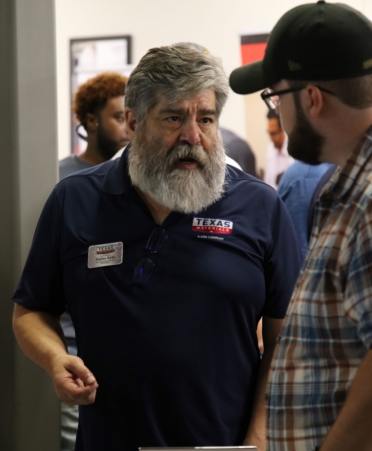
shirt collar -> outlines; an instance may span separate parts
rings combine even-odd
[[[363,172],[366,162],[371,159],[372,153],[372,126],[370,126],[362,136],[360,142],[351,154],[343,167],[335,172],[331,179],[331,181],[335,183],[330,183],[327,188],[323,191],[322,196],[328,197],[328,195],[332,197],[340,200],[352,189],[357,185],[362,185],[366,176],[370,176],[368,171],[361,178],[360,176]]]

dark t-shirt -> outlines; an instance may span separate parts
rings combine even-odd
[[[197,215],[171,213],[162,225],[169,235],[163,247],[151,257],[155,264],[149,281],[143,285],[132,284],[134,271],[146,251],[146,242],[156,225],[147,208],[132,188],[127,172],[127,158],[125,153],[122,158],[73,175],[59,183],[47,202],[40,219],[22,278],[13,299],[27,308],[60,314],[69,306],[75,328],[79,355],[98,380],[99,385],[95,404],[80,407],[80,421],[76,450],[81,451],[136,451],[141,446],[187,446],[240,445],[248,427],[260,359],[255,328],[260,317],[283,318],[299,270],[300,252],[288,213],[274,190],[260,181],[228,166],[226,196]],[[124,246],[122,264],[103,267],[88,268],[89,247],[120,242]]]

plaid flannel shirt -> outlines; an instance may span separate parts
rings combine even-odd
[[[269,451],[313,451],[320,445],[340,412],[359,366],[372,344],[372,127],[364,137],[361,146],[351,155],[342,171],[338,170],[324,189],[316,208],[314,228],[306,261],[297,282],[273,359],[267,394],[267,442]]]

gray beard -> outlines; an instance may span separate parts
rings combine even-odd
[[[137,129],[136,134],[129,152],[129,173],[132,183],[158,203],[170,210],[187,214],[198,213],[220,199],[224,193],[225,181],[225,153],[219,131],[214,144],[209,153],[206,153],[201,145],[193,145],[178,143],[172,149],[168,150],[163,146],[160,139],[151,139],[147,141],[145,134],[142,130]],[[175,166],[180,158],[193,158],[198,164],[198,169],[180,169]]]

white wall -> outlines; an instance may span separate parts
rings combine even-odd
[[[227,74],[240,65],[240,32],[270,30],[283,13],[289,9],[307,1],[288,0],[121,0],[56,0],[57,81],[58,85],[58,137],[60,158],[70,153],[69,39],[76,38],[131,34],[133,38],[133,63],[137,63],[149,48],[181,41],[192,41],[202,44],[214,54],[222,57],[225,69]],[[246,138],[251,144],[258,158],[259,166],[263,167],[265,149],[267,143],[265,113],[265,107],[260,105],[256,111],[249,111],[249,123],[246,127],[244,97],[231,92],[230,98],[221,118],[221,124]],[[341,0],[368,15],[372,17],[372,0]]]

